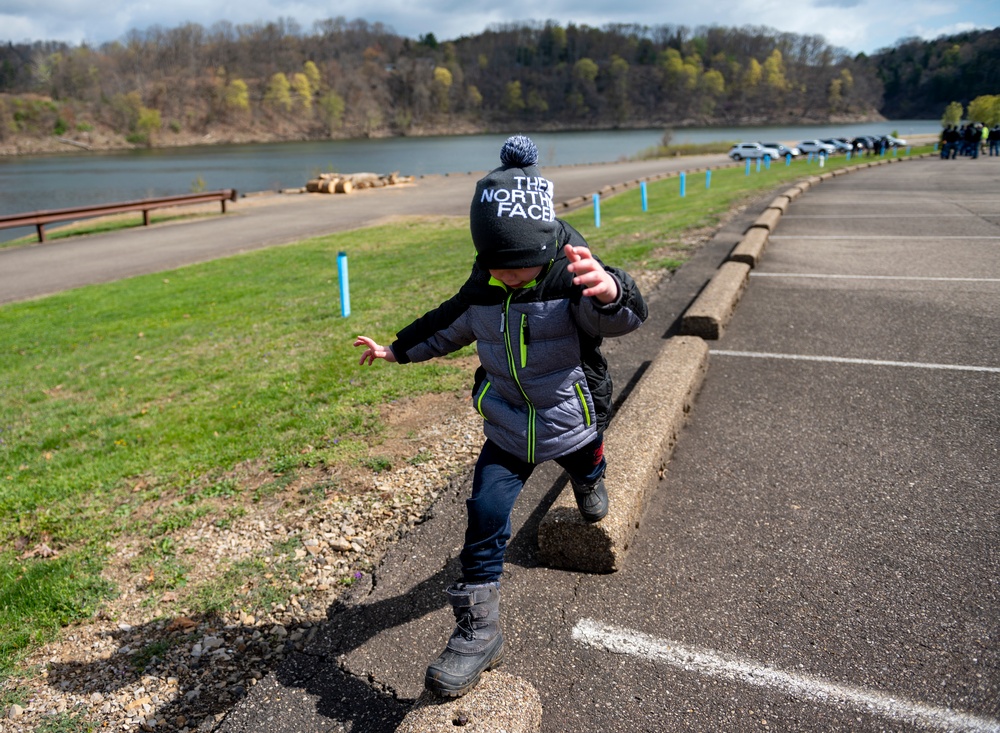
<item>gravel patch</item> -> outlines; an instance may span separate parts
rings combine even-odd
[[[391,544],[425,519],[441,487],[473,464],[483,440],[480,420],[464,395],[432,395],[399,403],[391,408],[398,413],[392,436],[373,448],[373,454],[392,457],[393,469],[377,472],[359,469],[335,482],[338,489],[317,498],[308,487],[331,482],[321,471],[305,472],[264,506],[252,506],[246,515],[222,527],[208,519],[170,536],[175,554],[194,563],[187,584],[214,580],[239,561],[263,563],[262,573],[248,576],[234,591],[236,601],[214,615],[191,614],[180,591],[152,592],[153,580],[144,569],[134,571],[138,548],[127,544],[116,551],[106,573],[120,589],[120,596],[104,606],[91,622],[71,626],[25,661],[23,677],[7,679],[0,689],[0,731],[21,732],[59,724],[58,730],[173,731],[212,731],[232,706],[274,666],[290,654],[308,647],[329,609],[354,586],[371,582],[370,573]],[[251,597],[269,582],[281,597],[256,610],[240,607],[239,597]]]

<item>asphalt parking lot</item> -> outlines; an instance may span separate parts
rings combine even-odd
[[[791,203],[721,340],[711,343],[709,373],[622,569],[613,575],[591,575],[540,567],[534,539],[540,519],[565,483],[553,469],[538,470],[519,501],[503,587],[503,620],[508,649],[503,669],[537,688],[543,708],[542,731],[1000,731],[1000,234],[1000,159],[943,161],[929,158],[858,171],[823,182]],[[456,576],[468,479],[447,488],[430,518],[390,552],[371,585],[332,611],[316,645],[256,686],[220,727],[226,731],[394,731],[421,691],[423,671],[452,629],[442,590]],[[616,346],[608,355],[618,374],[637,374],[651,339],[668,336],[685,299],[666,287],[641,342]],[[721,263],[748,220],[736,219],[675,278],[679,287]]]

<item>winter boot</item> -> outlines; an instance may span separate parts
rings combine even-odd
[[[457,583],[446,589],[457,623],[444,651],[428,668],[425,675],[425,688],[445,697],[458,697],[468,693],[478,682],[482,673],[501,664],[504,655],[503,640],[499,624],[499,582],[471,585]]]
[[[592,483],[584,484],[571,480],[574,496],[580,512],[585,521],[592,523],[598,522],[605,517],[608,511],[608,497],[602,474],[602,476]]]

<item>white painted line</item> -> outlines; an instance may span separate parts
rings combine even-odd
[[[1000,373],[1000,367],[959,365],[912,362],[891,361],[823,356],[784,354],[764,352],[753,352],[729,350],[719,350],[711,349],[710,355],[793,360],[878,366],[886,366],[929,369],[996,373]]]
[[[1000,283],[1000,278],[970,278],[910,276],[866,275],[851,275],[831,274],[766,272],[750,271],[750,277],[773,277],[833,279],[883,280],[920,281],[943,282],[971,282]]]
[[[604,649],[610,653],[631,655],[653,662],[667,664],[693,673],[746,683],[816,702],[848,706],[860,712],[879,715],[916,726],[952,732],[985,733],[1000,733],[1000,721],[942,707],[937,707],[885,693],[828,681],[806,674],[789,672],[741,658],[650,636],[642,633],[608,625],[589,619],[581,619],[571,632],[574,639],[589,646]]]
[[[948,218],[960,218],[969,219],[970,213],[963,213],[961,214],[921,215],[912,215],[900,214],[896,215],[876,214],[867,215],[863,214],[853,214],[849,215],[839,214],[815,214],[811,215],[803,214],[787,214],[783,215],[782,220],[787,219],[835,219],[839,220],[848,219],[868,219],[872,218],[881,219],[889,219],[894,218],[907,220],[923,218],[935,219]]]
[[[920,241],[924,240],[933,241],[955,240],[959,241],[974,240],[1000,240],[1000,236],[926,236],[904,235],[772,235],[768,238],[772,241],[779,240],[901,240]]]

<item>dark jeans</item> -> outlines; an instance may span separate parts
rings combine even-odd
[[[505,550],[512,533],[510,517],[515,501],[536,465],[523,461],[487,440],[479,456],[474,473],[472,495],[467,501],[468,521],[464,547],[460,555],[464,582],[474,584],[499,581],[502,574]],[[555,460],[577,483],[590,484],[602,477],[606,466],[603,454],[603,436],[599,437],[583,448]]]

